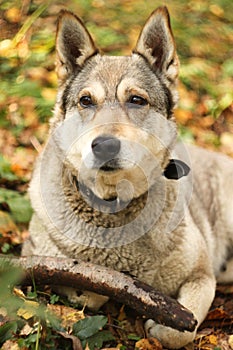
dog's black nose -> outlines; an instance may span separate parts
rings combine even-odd
[[[94,139],[91,146],[92,146],[92,150],[95,156],[102,161],[108,161],[116,157],[117,154],[119,153],[121,144],[120,145],[120,140],[112,136],[103,135],[98,137]]]

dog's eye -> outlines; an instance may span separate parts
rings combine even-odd
[[[94,103],[91,97],[87,95],[85,95],[81,97],[79,101],[80,106],[84,108],[90,107],[94,106]]]
[[[134,95],[130,97],[129,102],[129,103],[139,106],[144,106],[148,104],[148,101],[144,98],[140,96]]]

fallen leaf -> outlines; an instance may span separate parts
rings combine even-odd
[[[207,321],[208,320],[216,320],[228,318],[229,316],[224,310],[220,308],[216,308],[216,309],[209,311],[209,312],[205,320]]]
[[[94,334],[83,342],[86,343],[86,347],[85,350],[86,350],[87,347],[87,345],[89,350],[95,350],[97,347],[98,349],[102,347],[104,342],[108,342],[114,340],[115,340],[115,338],[110,331],[106,330],[102,330],[104,331],[100,331]]]
[[[29,199],[26,195],[22,195],[16,191],[0,188],[0,203],[5,202],[9,205],[10,213],[15,221],[19,223],[28,223],[30,220],[32,213],[32,211]],[[4,224],[0,222],[0,228]]]
[[[17,340],[13,341],[12,340],[8,340],[2,345],[1,350],[18,350],[20,349],[18,345]]]
[[[162,344],[155,338],[146,338],[142,339],[137,342],[136,341],[135,347],[139,349],[140,350],[162,350]]]
[[[8,213],[1,211],[0,212],[0,231],[3,236],[9,234],[7,233],[16,232],[18,230],[16,225],[14,223],[12,219]],[[1,202],[1,197],[0,200]]]
[[[187,123],[188,121],[192,119],[192,113],[191,111],[179,108],[177,110],[176,108],[175,115],[176,119],[179,123],[183,125]]]
[[[21,16],[21,12],[18,8],[14,7],[12,7],[6,11],[5,15],[8,21],[10,21],[12,23],[16,23],[20,22]]]
[[[48,304],[46,308],[60,318],[62,322],[61,325],[65,328],[72,328],[73,324],[80,320],[85,318],[85,316],[83,310],[77,310],[71,307],[66,306],[62,305],[56,305]]]
[[[0,210],[0,246],[2,249],[2,253],[4,248],[4,244],[8,244],[10,250],[10,245],[17,245],[21,243],[22,243],[22,238],[19,230],[13,221],[12,217],[6,212],[4,212]],[[1,203],[1,198],[0,201]]]
[[[26,297],[22,290],[15,287],[14,286],[13,291],[14,295],[21,298],[26,299]]]
[[[32,333],[33,329],[28,323],[26,324],[25,325],[22,329],[21,328],[20,335],[25,336],[26,336]]]
[[[221,292],[219,293],[228,294],[233,294],[233,285],[221,284],[223,285],[217,285],[217,291]]]
[[[224,12],[223,7],[222,9],[219,5],[215,4],[211,4],[209,7],[210,11],[215,15],[219,17],[223,17],[224,16]]]
[[[0,307],[0,327],[6,323],[9,322],[9,318],[7,313],[7,309],[3,307]]]
[[[54,88],[43,88],[43,90],[41,92],[42,96],[46,99],[51,101],[54,102],[56,97],[56,92]]]
[[[212,328],[206,328],[202,329],[201,330],[199,329],[197,334],[195,338],[197,340],[198,340],[208,335],[212,334],[213,330]]]
[[[39,308],[39,303],[34,301],[26,300],[24,302],[24,306],[19,308],[17,312],[17,315],[20,317],[25,318],[23,319],[27,320],[31,318],[37,314],[38,306]]]
[[[212,334],[213,335],[211,335],[208,337],[210,344],[215,345],[219,344],[218,343],[217,336]]]
[[[105,316],[99,315],[95,315],[93,316],[84,318],[84,319],[78,321],[73,327],[73,331],[81,340],[86,339],[90,337],[96,333],[101,329],[104,327],[107,322],[107,317]]]
[[[230,335],[228,341],[230,348],[233,349],[233,335]]]
[[[126,314],[124,308],[125,310],[125,305],[122,305],[120,309],[118,317],[118,321],[120,322],[126,319],[127,319]]]
[[[67,339],[70,339],[72,342],[72,350],[83,350],[83,349],[82,345],[80,341],[76,336],[63,332],[56,332],[59,334],[63,337]]]
[[[233,152],[233,137],[232,133],[228,132],[223,132],[220,137],[220,141],[222,146],[226,149],[226,153],[228,150],[229,154],[231,152]]]

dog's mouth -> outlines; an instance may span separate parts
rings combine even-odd
[[[99,197],[88,187],[81,182],[80,183],[74,175],[73,178],[76,188],[82,195],[86,202],[90,205],[96,207],[96,209],[103,208],[101,209],[106,208],[109,213],[115,213],[122,210],[127,207],[130,202],[131,201],[125,201],[121,200],[116,196],[112,196],[108,198],[103,199]]]
[[[101,167],[100,166],[100,170],[106,172],[112,172],[117,171],[122,169],[119,167],[114,167],[106,165],[105,165]]]
[[[102,198],[95,194],[92,189],[91,189],[82,182],[79,182],[76,176],[73,175],[73,183],[80,194],[88,205],[98,210],[103,210],[107,213],[116,213],[128,207],[132,201],[136,200],[140,197],[134,198],[131,195],[128,200],[124,200],[120,197],[113,195],[107,198]],[[188,175],[190,168],[184,162],[175,159],[171,159],[162,175],[168,179],[177,180],[182,177]],[[104,172],[109,173],[118,171],[123,169],[118,166],[117,162],[113,161],[108,162],[103,164],[99,169]],[[148,192],[147,190],[139,196],[145,196]]]
[[[122,168],[119,164],[119,161],[116,159],[112,160],[111,160],[103,164],[99,167],[100,170],[106,172],[115,172],[121,170],[122,170]]]

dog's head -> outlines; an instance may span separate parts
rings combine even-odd
[[[117,197],[124,201],[136,198],[147,191],[149,186],[156,181],[156,177],[161,176],[166,168],[169,161],[169,154],[175,143],[177,131],[173,115],[173,109],[177,102],[178,98],[176,87],[179,65],[169,19],[169,15],[165,6],[154,11],[146,23],[140,35],[135,48],[131,56],[118,57],[102,56],[99,52],[86,28],[78,17],[67,11],[62,11],[58,20],[57,39],[57,71],[60,85],[54,117],[52,123],[52,131],[56,130],[55,136],[58,147],[62,152],[66,163],[80,182],[100,198],[108,200]]]

